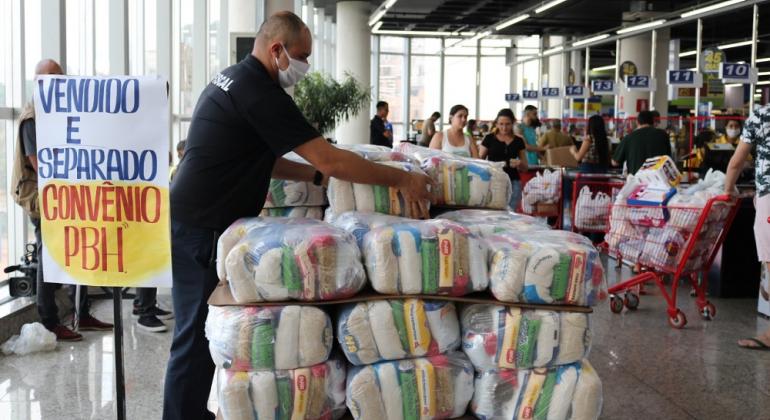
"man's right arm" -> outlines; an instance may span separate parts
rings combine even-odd
[[[24,149],[24,153],[34,170],[37,172],[38,168],[36,138],[36,129],[34,120],[30,119],[25,121],[22,125],[21,130],[22,142]]]

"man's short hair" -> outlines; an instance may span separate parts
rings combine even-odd
[[[383,109],[386,107],[388,107],[388,103],[384,101],[378,101],[376,105],[376,108],[378,111]]]
[[[652,112],[648,111],[640,111],[637,117],[637,120],[638,124],[643,125],[653,125],[654,121],[654,117]]]
[[[177,151],[182,151],[185,149],[186,145],[186,140],[182,140],[178,142],[176,148]]]
[[[280,11],[271,16],[261,25],[256,37],[255,42],[260,40],[267,41],[278,39],[282,40],[284,46],[288,49],[299,37],[307,27],[300,17],[293,13],[288,11]]]
[[[436,120],[440,119],[441,115],[440,112],[435,112],[431,115],[431,119],[432,118]]]

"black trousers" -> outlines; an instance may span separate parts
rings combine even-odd
[[[176,321],[165,381],[163,420],[186,420],[215,419],[214,414],[207,410],[207,403],[212,383],[215,367],[209,353],[208,344],[204,331],[205,322],[208,312],[207,300],[218,283],[215,264],[216,242],[219,234],[212,230],[193,227],[172,221],[172,229],[173,303]]]
[[[36,304],[41,323],[49,330],[60,324],[60,320],[58,314],[58,307],[55,300],[55,293],[60,285],[56,283],[48,283],[44,281],[43,268],[41,223],[40,219],[29,218],[33,225],[36,241],[38,260],[37,276],[36,281],[37,285]],[[88,314],[90,309],[90,303],[88,299],[88,290],[86,286],[81,286],[80,303],[80,311],[79,316],[82,317]],[[69,288],[69,296],[74,308],[76,299],[76,287],[71,285]]]
[[[139,315],[143,315],[148,313],[152,308],[156,306],[157,302],[157,288],[136,288],[136,296],[133,302],[134,308],[138,311]]]

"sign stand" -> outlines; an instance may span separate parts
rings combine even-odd
[[[113,287],[114,319],[114,346],[115,368],[116,392],[116,400],[117,420],[126,420],[125,384],[123,354],[123,338],[122,315],[122,291],[120,287]]]

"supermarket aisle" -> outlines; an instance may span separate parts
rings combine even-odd
[[[770,353],[741,350],[734,344],[737,339],[767,328],[770,323],[755,317],[754,300],[714,300],[718,310],[718,317],[710,323],[697,319],[691,298],[683,293],[681,308],[688,314],[689,324],[684,331],[675,331],[667,325],[663,300],[657,296],[643,296],[640,308],[634,313],[612,314],[606,306],[597,307],[595,314],[595,344],[590,358],[604,383],[604,419],[687,419],[764,418],[770,410]],[[113,419],[112,392],[113,352],[111,335],[104,333],[87,333],[84,342],[60,345],[55,352],[24,357],[0,357],[0,418],[17,420],[36,419]],[[129,323],[126,327],[126,366],[129,419],[160,419],[162,384],[171,335],[146,333]],[[111,319],[110,302],[96,302],[96,316]],[[216,408],[213,395],[209,407]]]

